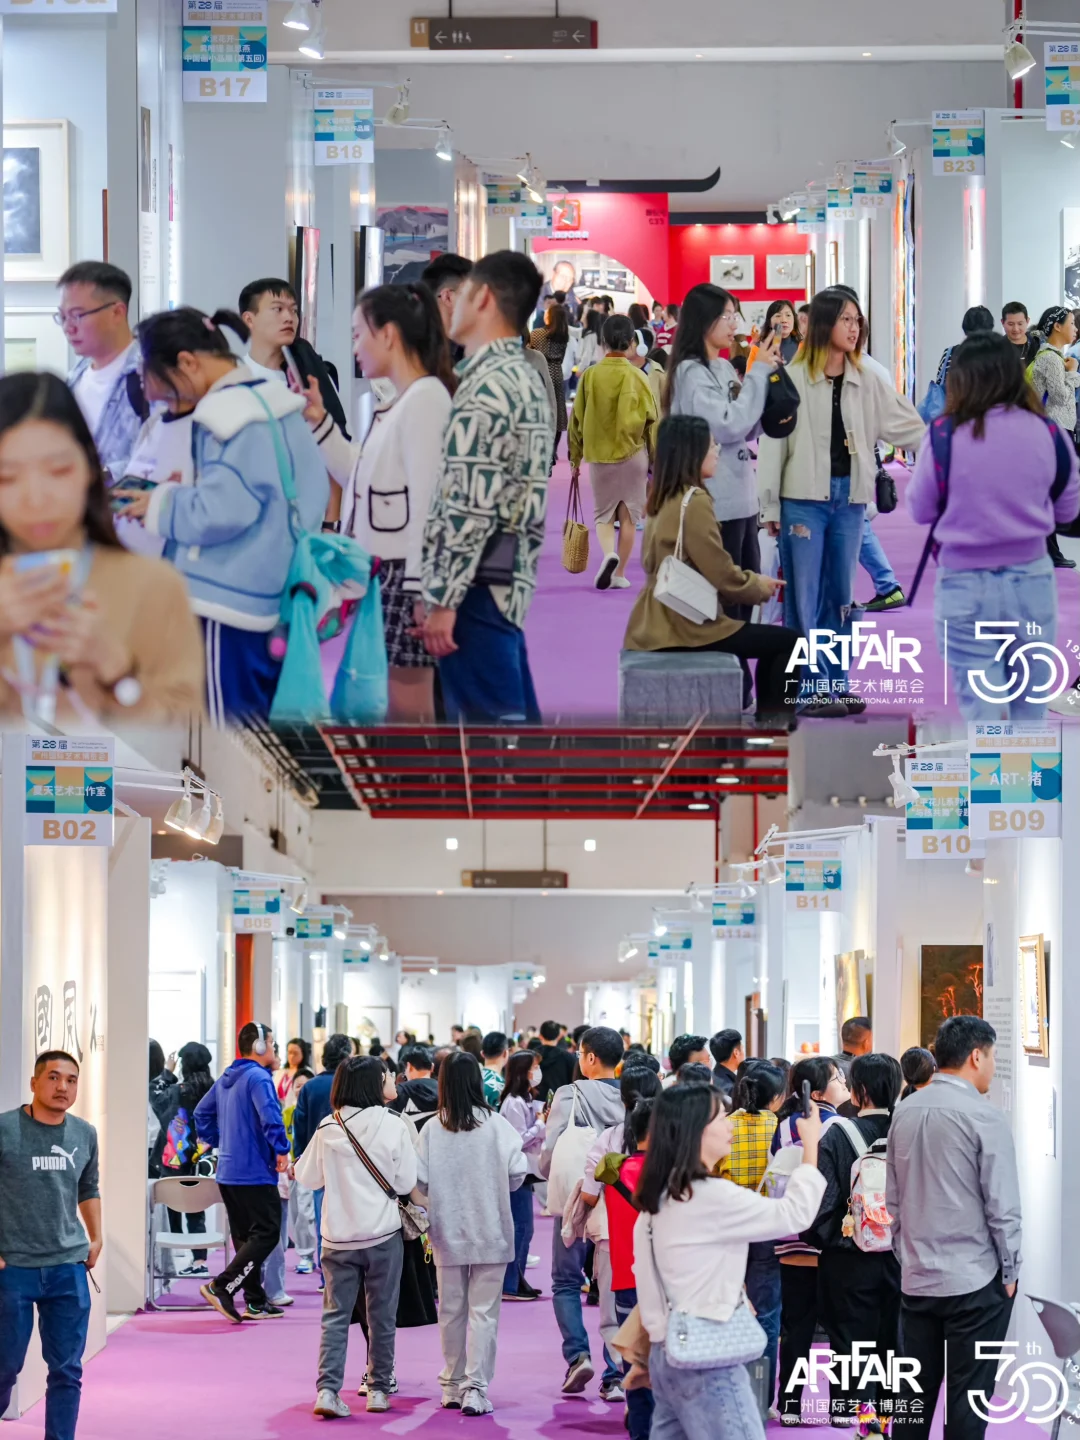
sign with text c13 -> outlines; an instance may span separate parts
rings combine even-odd
[[[981,110],[933,111],[932,150],[932,172],[935,176],[956,175],[985,175],[985,112]]]
[[[800,841],[788,840],[785,847],[784,885],[787,909],[822,912],[839,910],[843,886],[842,843],[813,840]]]
[[[906,805],[906,858],[943,860],[982,858],[986,852],[983,843],[972,840],[969,825],[969,767],[966,759],[924,756],[911,759],[906,764],[906,777],[919,793],[919,799]]]
[[[267,0],[185,0],[182,49],[182,97],[185,102],[265,102],[267,98]]]
[[[1045,44],[1045,100],[1047,129],[1053,131],[1080,129],[1080,41],[1066,42],[1049,42]]]
[[[314,92],[314,162],[317,166],[350,163],[375,164],[373,91],[369,88],[319,88]]]
[[[969,724],[969,819],[973,839],[1015,838],[1031,835],[1051,838],[1061,836],[1062,758],[1060,725],[1028,722],[979,723]]]
[[[104,739],[28,735],[26,757],[25,844],[30,845],[112,846],[114,835],[114,740]]]

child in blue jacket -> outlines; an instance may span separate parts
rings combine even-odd
[[[281,645],[271,644],[282,613],[286,580],[300,533],[320,530],[331,491],[325,465],[304,418],[305,398],[282,386],[255,379],[232,352],[222,326],[246,342],[247,328],[232,312],[219,311],[212,317],[186,307],[150,316],[138,326],[146,398],[165,404],[174,423],[190,418],[194,484],[184,484],[178,475],[148,491],[118,491],[127,503],[124,515],[143,518],[148,531],[165,537],[165,555],[184,575],[205,636],[209,715],[214,722],[268,719],[281,667]]]

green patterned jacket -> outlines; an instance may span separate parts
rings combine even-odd
[[[513,583],[505,601],[496,596],[508,621],[522,628],[535,587],[537,565],[544,537],[548,482],[554,437],[550,408],[540,374],[523,359],[521,341],[508,337],[489,344],[457,368],[460,381],[453,403],[444,440],[443,472],[431,504],[423,536],[422,593],[430,605],[457,610],[464,601],[488,538],[497,530],[513,530],[520,534]]]

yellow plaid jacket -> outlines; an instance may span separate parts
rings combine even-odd
[[[769,1161],[771,1143],[777,1122],[775,1113],[768,1111],[751,1114],[743,1110],[737,1110],[730,1117],[733,1129],[732,1153],[720,1162],[719,1175],[745,1188],[757,1190]]]

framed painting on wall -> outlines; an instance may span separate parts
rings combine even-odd
[[[735,255],[733,256],[710,256],[710,279],[713,284],[729,290],[750,290],[754,289],[755,261],[753,255]]]
[[[65,379],[70,367],[71,359],[66,338],[61,328],[54,323],[52,307],[6,307],[4,314],[4,373],[29,370],[50,371]]]
[[[933,1043],[938,1028],[945,1019],[964,1014],[982,1017],[983,1010],[983,977],[984,955],[982,945],[946,945],[921,945],[920,953],[920,1045],[927,1048]]]
[[[3,131],[4,277],[7,282],[34,281],[55,283],[71,263],[70,149],[70,122],[62,120],[5,121]]]
[[[1045,1057],[1049,1057],[1048,1030],[1047,971],[1043,934],[1019,937],[1020,1013],[1021,1039],[1025,1054]]]
[[[772,290],[806,290],[807,257],[804,253],[791,255],[771,255],[766,257],[766,288]]]

